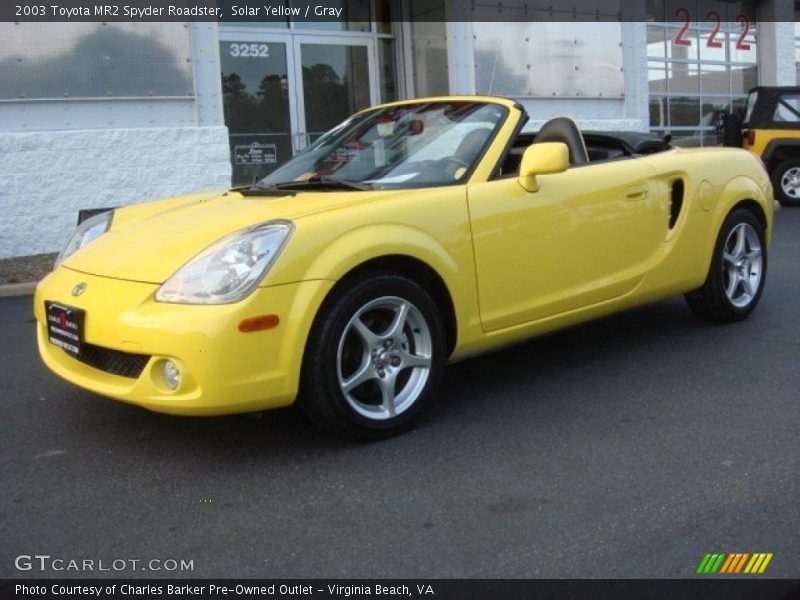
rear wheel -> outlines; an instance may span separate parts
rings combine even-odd
[[[395,274],[381,273],[346,283],[325,303],[312,329],[305,356],[298,405],[315,423],[330,431],[352,435],[365,439],[377,439],[397,434],[406,428],[417,413],[434,398],[442,374],[445,347],[443,326],[436,305],[424,290],[412,280]]]
[[[784,205],[800,205],[800,158],[794,157],[785,160],[776,165],[772,171],[771,177],[776,198]]]
[[[717,240],[711,265],[705,284],[697,290],[686,294],[685,298],[692,311],[702,318],[719,321],[734,321],[743,319],[755,308],[760,298],[765,280],[767,261],[767,254],[762,225],[749,210],[739,209],[730,214],[724,222]]]

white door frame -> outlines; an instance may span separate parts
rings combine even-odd
[[[377,49],[374,37],[324,34],[293,33],[289,30],[265,31],[264,29],[239,27],[233,28],[220,27],[219,32],[220,49],[224,43],[252,43],[283,44],[285,48],[291,137],[292,141],[292,151],[295,153],[304,148],[308,142],[303,91],[301,44],[310,44],[346,46],[361,46],[367,49],[370,106],[379,102],[379,76],[377,64]]]
[[[367,49],[370,106],[378,103],[379,93],[379,88],[376,45],[373,37],[355,37],[339,35],[325,35],[293,34],[293,50],[295,73],[294,79],[298,85],[296,92],[298,122],[303,129],[297,131],[296,139],[299,145],[295,151],[300,151],[308,141],[308,137],[305,116],[305,107],[303,90],[302,67],[302,44],[308,44],[346,46],[361,46]]]

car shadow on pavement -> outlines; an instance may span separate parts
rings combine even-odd
[[[591,393],[593,383],[589,375],[615,369],[635,369],[643,354],[652,354],[687,343],[687,337],[702,340],[705,330],[716,328],[694,317],[680,300],[670,300],[549,335],[448,366],[437,401],[418,421],[411,433],[423,436],[444,434],[456,427],[480,427],[480,420],[471,423],[475,416],[501,419],[508,410],[521,404],[559,402],[557,394],[548,395],[548,389],[578,377],[583,377],[587,395]],[[179,417],[159,414],[111,402],[75,389],[74,394],[81,408],[74,425],[82,430],[81,435],[110,437],[99,443],[134,446],[164,456],[184,452],[238,460],[245,456],[309,455],[361,448],[365,443],[332,436],[317,429],[294,407],[253,414],[218,417]]]

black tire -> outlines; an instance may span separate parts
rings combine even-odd
[[[754,310],[760,299],[766,278],[767,268],[767,249],[765,244],[763,227],[753,213],[745,209],[737,209],[727,216],[721,228],[716,242],[707,279],[702,287],[685,295],[686,302],[692,311],[701,318],[715,321],[730,322],[737,321],[745,318]],[[737,262],[729,259],[735,255],[735,243],[741,230],[745,236],[744,251],[754,257],[755,234],[760,252],[760,261],[756,266],[756,258],[749,259],[741,266],[736,266]],[[747,288],[741,279],[738,284],[731,278],[742,273],[748,274]],[[753,291],[753,274],[758,271],[757,283]]]
[[[800,157],[793,157],[780,162],[772,169],[770,174],[775,196],[783,206],[800,206],[800,188],[794,188],[787,189],[784,185],[784,178],[788,174],[800,177]],[[795,196],[789,195],[794,193]]]
[[[382,439],[400,433],[408,428],[415,416],[434,399],[441,380],[445,358],[445,334],[438,308],[423,288],[407,277],[385,272],[373,272],[341,283],[323,305],[312,327],[306,347],[297,402],[302,411],[318,426],[330,432],[370,440]],[[345,383],[363,368],[368,378],[347,391]],[[400,333],[388,339],[384,334],[399,323],[403,304],[407,312]],[[410,366],[405,363],[427,360],[430,366]],[[395,405],[386,398],[395,394],[399,404]],[[374,343],[365,343],[371,332],[375,337]],[[359,327],[355,320],[366,327],[366,331]],[[389,408],[394,405],[395,415]]]

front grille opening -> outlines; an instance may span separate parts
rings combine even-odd
[[[151,355],[135,354],[106,348],[83,342],[81,352],[76,358],[81,362],[96,369],[118,376],[135,379],[139,377],[150,359]]]
[[[678,219],[682,208],[684,197],[684,183],[682,179],[677,179],[672,183],[671,194],[669,229],[673,229]]]

